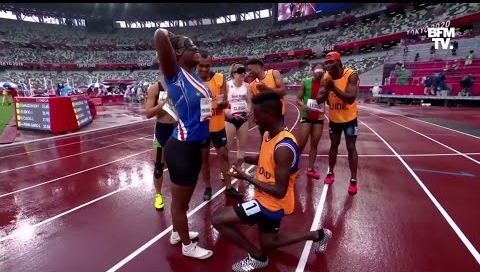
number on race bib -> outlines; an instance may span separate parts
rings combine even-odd
[[[160,91],[159,94],[158,98],[158,102],[161,102],[166,100],[168,96],[168,93],[164,91]]]
[[[239,113],[246,113],[247,111],[247,103],[243,101],[239,102],[234,102],[230,103],[231,105],[231,112],[232,114]]]
[[[205,120],[210,120],[213,114],[212,103],[212,99],[210,98],[201,98],[200,101],[200,122],[207,121]]]
[[[258,213],[261,212],[260,206],[259,205],[256,200],[251,200],[247,202],[241,204],[247,216],[250,216]]]
[[[307,107],[310,109],[322,112],[324,112],[324,104],[319,105],[316,100],[312,99],[308,99],[307,102]]]

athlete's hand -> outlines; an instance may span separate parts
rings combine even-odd
[[[257,90],[261,92],[268,91],[269,89],[266,85],[260,82],[256,84],[256,86]]]
[[[330,91],[332,91],[335,87],[334,81],[332,80],[327,80],[326,82],[326,86],[327,92]]]
[[[240,180],[245,180],[251,177],[248,173],[244,172],[241,168],[233,164],[229,172],[227,173],[231,176]]]
[[[307,108],[307,105],[304,104],[301,108],[301,110],[307,112],[311,110],[308,106]]]
[[[228,108],[224,110],[224,113],[227,119],[231,119],[234,118],[232,114],[231,113],[231,109],[228,109]]]
[[[233,118],[234,118],[238,120],[245,120],[245,118],[240,114],[232,114]]]

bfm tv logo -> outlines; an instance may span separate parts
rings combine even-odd
[[[439,49],[439,45],[441,45],[441,48],[445,50],[449,49],[453,49],[453,45],[450,45],[450,42],[451,38],[455,38],[455,28],[451,27],[449,28],[443,27],[439,27],[441,28],[428,28],[428,32],[427,37],[432,39],[431,40],[435,43],[434,45],[435,49]]]

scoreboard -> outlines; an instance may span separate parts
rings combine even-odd
[[[79,127],[82,127],[92,121],[92,118],[89,105],[87,100],[85,99],[83,100],[72,101],[72,106],[76,117],[77,123]]]
[[[50,106],[48,102],[39,103],[25,102],[16,102],[17,127],[20,129],[24,128],[27,129],[31,129],[49,131],[51,130],[50,121]]]
[[[17,127],[21,129],[43,131],[47,131],[56,133],[74,131],[89,124],[93,121],[88,100],[85,96],[70,96],[66,97],[15,97],[15,111],[17,123]]]

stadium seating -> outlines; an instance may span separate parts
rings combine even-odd
[[[440,72],[444,74],[446,78],[445,82],[452,87],[451,95],[457,95],[461,88],[459,84],[461,78],[470,73],[475,78],[480,78],[480,59],[474,59],[470,66],[465,66],[465,59],[470,50],[478,51],[480,48],[480,37],[467,37],[461,39],[457,39],[459,43],[459,48],[456,56],[452,55],[450,50],[438,50],[434,56],[430,56],[430,51],[431,43],[420,43],[408,46],[408,54],[404,54],[400,47],[394,56],[393,54],[386,62],[394,62],[405,63],[405,67],[410,75],[406,82],[407,86],[398,84],[398,79],[393,71],[388,81],[390,83],[383,88],[389,89],[397,94],[408,94],[423,95],[424,91],[423,79],[428,76],[432,76],[435,72]],[[477,88],[473,88],[473,95],[480,95],[480,90]],[[421,55],[419,61],[415,62],[414,57],[417,52]],[[455,64],[459,67],[455,70],[451,68]],[[429,61],[429,58],[434,59]]]
[[[386,21],[381,18],[370,20],[361,20],[356,23],[342,24],[332,30],[315,33],[297,35],[295,30],[318,26],[322,28],[322,23],[335,18],[347,18],[352,15],[362,16],[357,11],[296,23],[291,23],[281,26],[273,25],[271,18],[260,19],[231,24],[212,25],[193,27],[171,28],[172,32],[189,36],[202,47],[212,52],[215,58],[237,57],[242,56],[254,57],[269,53],[289,52],[293,50],[314,49],[386,35],[405,31],[440,21],[463,16],[480,11],[480,5],[476,3],[449,3],[427,6],[419,10],[410,10],[404,14],[399,14]],[[85,27],[75,27],[0,19],[0,39],[8,42],[3,44],[0,50],[0,61],[7,62],[59,63],[93,64],[98,63],[124,63],[153,64],[155,57],[151,44],[153,29],[118,29],[112,33],[87,33]],[[35,88],[51,87],[57,83],[68,81],[76,86],[87,86],[93,82],[116,78],[133,78],[143,82],[154,82],[157,78],[157,70],[120,70],[116,71],[88,69],[82,71],[54,70],[22,70],[10,67],[0,75],[2,80],[30,84]],[[363,73],[384,63],[386,57],[390,62],[398,58],[396,51],[381,51],[344,57],[345,64]],[[283,68],[286,83],[295,84],[310,71],[309,66],[319,60],[305,60],[306,64]],[[406,64],[414,72],[409,82],[413,82],[415,77],[423,76],[429,66],[423,66],[420,62],[414,65]],[[385,10],[384,4],[374,3],[367,6],[361,11],[365,13]],[[216,66],[217,70],[227,74],[228,66]],[[417,45],[412,45],[407,59],[410,60]],[[55,48],[44,42],[64,44]],[[443,7],[446,12],[435,14],[439,7]],[[395,78],[391,77],[390,84],[395,83]],[[469,71],[478,71],[472,66]],[[418,44],[418,50],[423,47]]]

